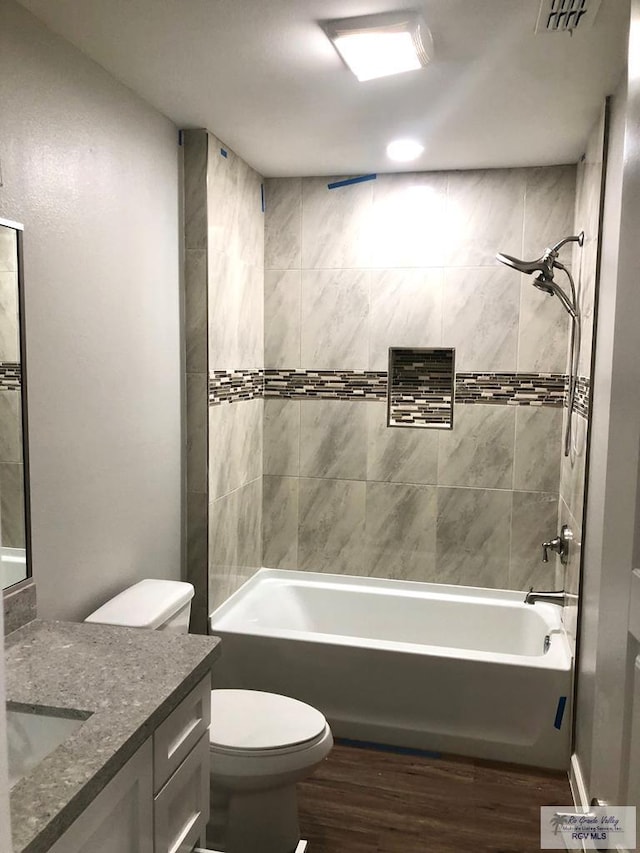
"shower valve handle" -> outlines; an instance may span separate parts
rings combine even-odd
[[[542,542],[543,555],[542,560],[545,564],[549,562],[549,551],[553,551],[559,555],[562,564],[566,564],[568,560],[569,548],[569,544],[573,537],[573,534],[567,524],[562,525],[560,535],[547,542]]]

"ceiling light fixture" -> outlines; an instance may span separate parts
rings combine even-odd
[[[411,12],[400,12],[343,19],[326,22],[324,26],[326,33],[347,66],[361,82],[425,67],[433,59],[433,44],[431,33],[418,14]]]
[[[424,150],[424,146],[420,143],[414,140],[408,139],[399,139],[391,142],[387,147],[386,152],[388,157],[394,161],[403,162],[408,162],[416,159],[421,155]]]

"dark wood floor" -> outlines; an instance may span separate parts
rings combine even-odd
[[[568,806],[572,801],[566,774],[448,756],[441,759],[381,751],[338,743],[311,778],[298,786],[302,837],[309,840],[308,853],[468,853],[535,853],[539,851],[539,806],[544,805]]]

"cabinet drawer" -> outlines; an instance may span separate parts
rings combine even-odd
[[[204,841],[209,814],[209,733],[205,733],[178,769],[154,799],[154,827],[155,853],[190,853],[198,842]]]
[[[178,767],[209,727],[211,708],[210,702],[211,682],[209,674],[191,692],[156,730],[153,737],[154,743],[154,791],[158,792],[171,775]]]

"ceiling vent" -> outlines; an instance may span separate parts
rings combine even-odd
[[[584,30],[592,26],[602,0],[542,0],[535,33],[556,32],[572,32],[577,29]]]

